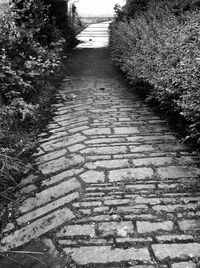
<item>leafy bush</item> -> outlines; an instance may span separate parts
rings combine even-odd
[[[57,1],[37,0],[11,0],[11,5],[6,8],[0,4],[0,198],[5,195],[5,199],[9,200],[9,194],[8,189],[17,184],[17,177],[27,171],[24,158],[22,162],[22,156],[26,155],[27,151],[31,150],[35,144],[35,137],[39,130],[40,125],[38,121],[44,118],[40,115],[42,108],[45,112],[45,101],[48,102],[53,94],[52,91],[55,79],[59,74],[62,68],[61,60],[65,46],[68,48],[74,37],[74,31],[70,28],[65,11],[66,1],[62,0]],[[54,8],[56,3],[58,8]]]
[[[121,8],[118,7],[116,11],[117,15],[116,19],[119,20],[128,19],[128,20],[132,18],[136,15],[141,13],[147,11],[149,7],[152,3],[156,3],[156,5],[159,5],[161,1],[160,0],[127,0],[125,5]],[[200,0],[162,0],[163,3],[165,3],[175,15],[181,15],[183,12],[191,10],[195,10],[200,9]]]
[[[42,81],[50,77],[60,65],[60,58],[64,42],[64,39],[60,39],[56,42],[52,43],[50,47],[41,46],[39,42],[34,37],[35,33],[35,29],[31,27],[30,28],[25,25],[17,26],[13,17],[10,11],[6,13],[1,11],[0,18],[0,81],[1,93],[7,105],[11,102],[13,98],[19,97],[29,102],[34,100],[35,97],[39,95],[39,91],[42,85]]]
[[[135,16],[129,21],[123,21],[116,23],[111,26],[111,33],[110,42],[112,58],[115,64],[119,66],[126,75],[132,85],[136,80],[143,81],[149,85],[146,99],[156,101],[163,108],[177,112],[187,120],[190,124],[190,138],[198,139],[200,136],[200,72],[200,35],[199,28],[200,24],[199,17],[200,12],[196,10],[184,13],[181,17],[178,17],[163,3],[152,2],[146,11]]]

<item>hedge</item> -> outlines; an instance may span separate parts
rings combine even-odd
[[[200,30],[199,32],[200,22],[199,18],[200,14],[200,10],[193,10],[185,12],[181,16],[177,16],[163,3],[152,2],[145,12],[141,12],[129,20],[117,21],[111,25],[110,38],[110,45],[112,60],[125,74],[130,83],[133,84],[137,81],[142,81],[149,85],[147,92],[147,100],[156,101],[162,108],[179,113],[188,123],[189,136],[187,138],[198,140],[200,136]]]

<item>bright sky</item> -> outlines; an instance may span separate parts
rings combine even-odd
[[[74,0],[76,7],[77,5],[78,12],[80,16],[112,16],[113,14],[113,9],[116,3],[117,4],[123,5],[125,2],[125,0]]]

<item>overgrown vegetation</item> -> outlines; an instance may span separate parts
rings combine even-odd
[[[120,67],[131,84],[138,82],[148,85],[144,88],[147,100],[155,102],[166,111],[172,111],[180,115],[187,123],[187,135],[186,139],[194,142],[200,143],[200,31],[199,33],[200,22],[199,18],[200,14],[200,1],[194,1],[188,0],[182,1],[178,0],[174,1],[158,1],[150,0],[146,1],[128,0],[126,5],[121,8],[116,6],[116,19],[111,28],[110,44],[112,57],[115,64]]]
[[[30,169],[22,159],[29,150],[33,149],[36,136],[42,123],[42,115],[47,107],[50,100],[53,95],[56,78],[61,75],[62,64],[61,61],[64,49],[65,50],[76,43],[75,33],[67,17],[67,2],[63,0],[11,0],[10,6],[0,5],[0,196],[9,201],[10,199],[9,195],[10,187],[16,186],[19,181],[19,176],[26,173]]]

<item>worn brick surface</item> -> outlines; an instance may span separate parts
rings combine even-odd
[[[113,249],[109,246],[100,246],[98,247],[91,247],[69,248],[65,248],[64,251],[69,254],[70,253],[75,262],[80,265],[93,264],[104,264],[116,262],[141,260],[144,261],[149,261],[150,257],[147,249],[145,248],[138,249],[134,248],[126,249],[118,249],[120,248]]]
[[[159,223],[155,222],[137,222],[137,229],[139,233],[148,233],[157,231],[161,230],[166,231],[171,231],[173,228],[173,223],[170,221],[166,221],[168,222],[163,222]]]
[[[159,260],[163,260],[168,257],[172,259],[179,258],[184,260],[190,258],[199,257],[200,255],[200,244],[198,243],[190,243],[186,244],[163,244],[153,245],[152,247],[156,256]]]
[[[166,122],[162,119],[134,92],[134,87],[130,90],[111,66],[107,49],[87,50],[73,50],[72,58],[66,69],[67,75],[58,91],[53,105],[54,113],[43,133],[39,135],[38,146],[33,154],[34,168],[27,177],[23,179],[19,187],[22,194],[21,198],[10,208],[12,213],[8,224],[2,232],[0,248],[1,252],[16,247],[22,249],[27,243],[47,237],[51,237],[55,248],[67,262],[63,267],[85,267],[118,268],[125,267],[148,268],[191,268],[199,266],[200,250],[200,180],[199,155],[176,139],[176,135],[169,129]],[[97,31],[100,24],[92,31]]]

